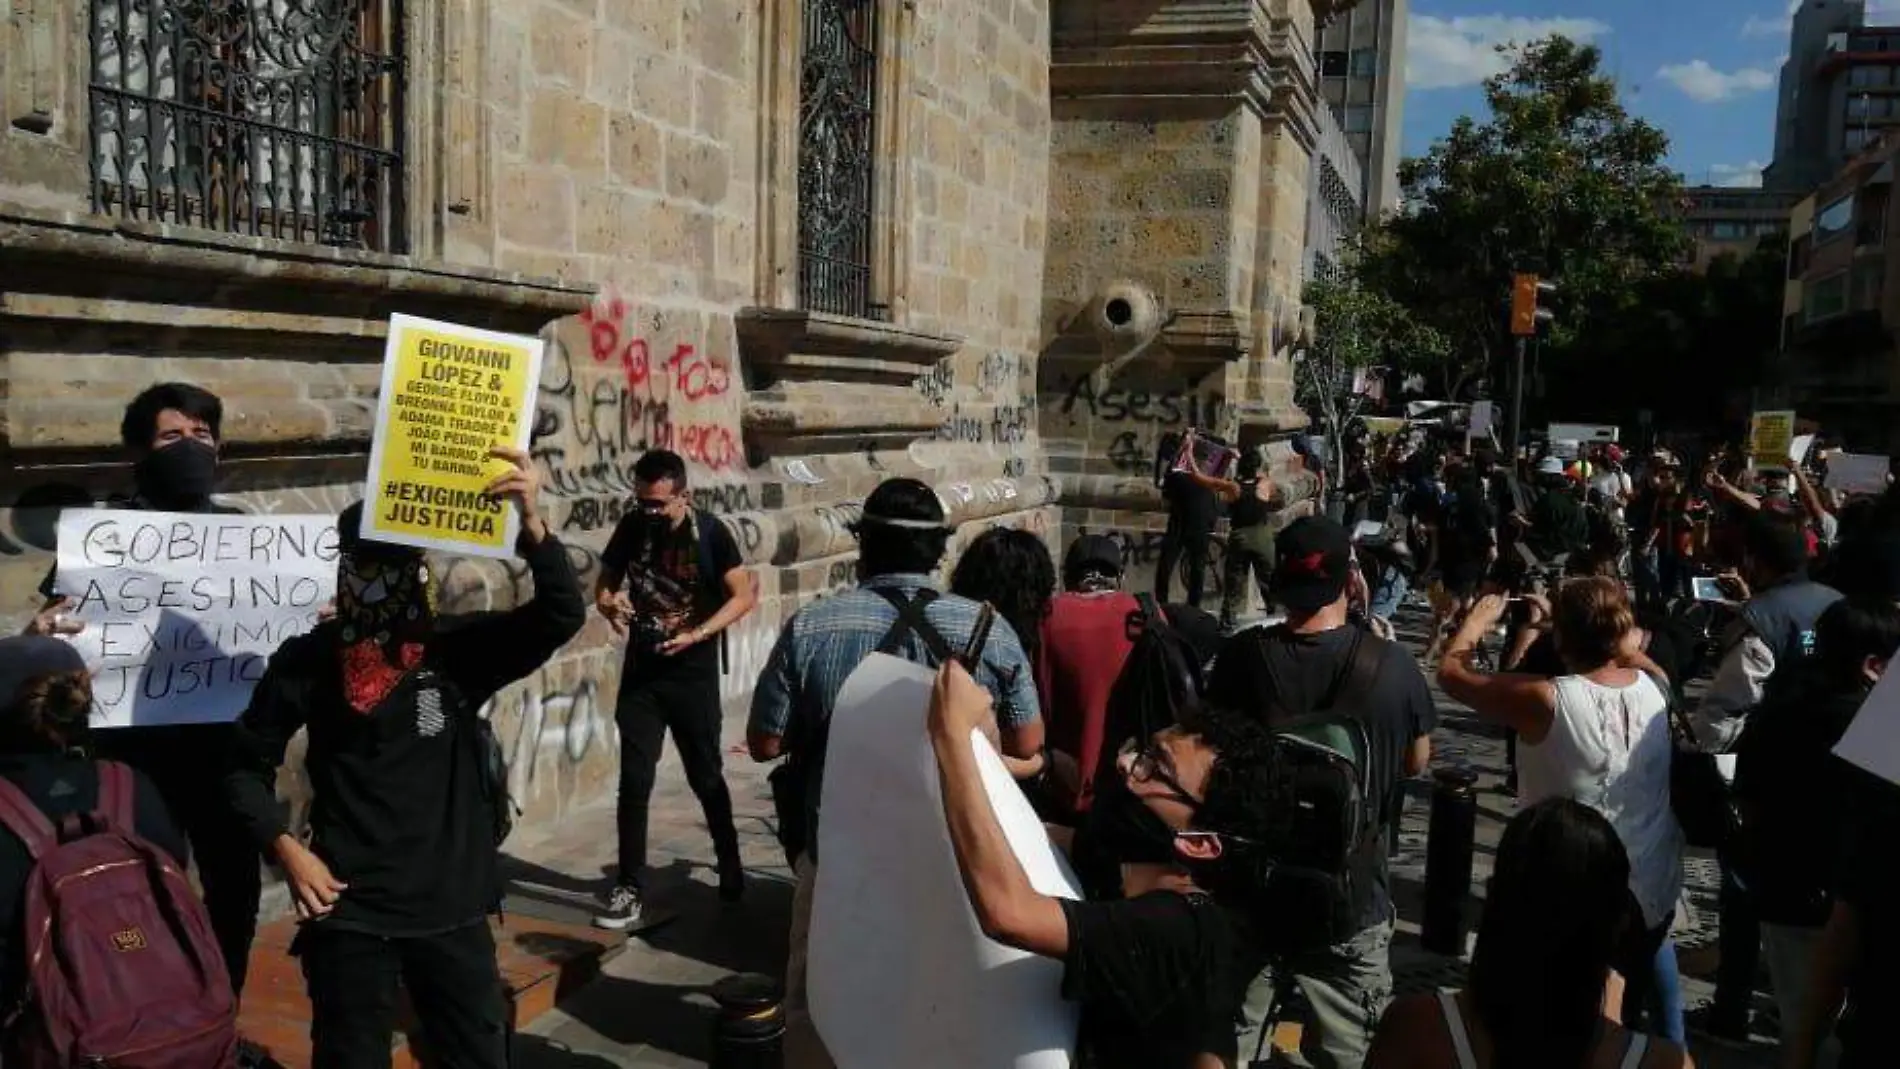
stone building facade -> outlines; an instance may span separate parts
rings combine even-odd
[[[786,615],[852,580],[854,504],[882,477],[910,473],[936,485],[964,536],[1001,523],[1043,532],[1056,548],[1080,529],[1116,531],[1148,582],[1164,509],[1148,473],[1158,436],[1196,424],[1286,457],[1283,435],[1299,425],[1286,359],[1296,328],[1315,96],[1311,41],[1335,0],[363,0],[322,6],[328,26],[287,4],[213,5],[197,0],[21,0],[5,32],[0,101],[0,626],[17,628],[33,608],[59,509],[126,488],[116,429],[126,399],[158,380],[196,381],[226,400],[226,497],[254,512],[331,513],[360,494],[387,315],[402,312],[548,338],[535,430],[552,519],[590,582],[597,553],[631,498],[631,464],[646,447],[666,444],[688,457],[696,502],[728,523],[762,584],[763,604],[732,636],[725,697],[740,706]],[[530,820],[548,820],[612,790],[617,653],[597,621],[550,666],[491,707]],[[436,562],[448,610],[502,608],[524,595],[522,570],[469,558]]]

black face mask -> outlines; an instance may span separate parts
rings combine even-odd
[[[1121,775],[1117,773],[1100,779],[1088,815],[1087,834],[1104,855],[1120,864],[1181,863],[1175,848],[1177,832],[1130,789]]]
[[[208,499],[215,484],[218,462],[216,447],[194,439],[183,439],[173,444],[153,450],[134,467],[134,479],[139,495],[152,504],[164,507],[197,506]]]

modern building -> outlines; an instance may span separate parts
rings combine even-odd
[[[1323,99],[1333,108],[1361,166],[1358,200],[1368,214],[1396,210],[1402,194],[1397,176],[1401,154],[1409,0],[1364,0],[1341,12],[1320,28],[1317,59]]]
[[[1856,452],[1900,449],[1900,277],[1900,241],[1888,235],[1900,235],[1893,192],[1900,151],[1900,139],[1892,139],[1860,154],[1841,172],[1796,206],[1791,216],[1788,278],[1783,309],[1782,346],[1772,383],[1774,400],[1842,435]]]
[[[1724,254],[1744,258],[1754,253],[1765,238],[1788,233],[1790,213],[1802,198],[1798,193],[1743,187],[1696,186],[1684,189],[1680,200],[1683,225],[1692,241],[1686,261],[1696,272],[1706,271],[1711,262]]]
[[[321,3],[205,3],[198,0],[19,0],[0,43],[0,633],[20,630],[54,553],[57,510],[129,488],[118,428],[123,405],[145,385],[183,379],[221,393],[227,414],[220,494],[251,513],[331,514],[360,495],[375,422],[388,315],[406,313],[546,339],[533,423],[547,515],[590,584],[601,547],[632,502],[631,467],[646,448],[669,447],[686,457],[695,504],[728,525],[759,583],[761,607],[730,634],[721,695],[738,712],[790,612],[853,578],[855,505],[884,476],[911,475],[933,484],[963,538],[1000,523],[1028,528],[1059,545],[1084,526],[1122,539],[1136,582],[1150,582],[1167,516],[1150,471],[1162,435],[1197,426],[1290,459],[1286,439],[1306,421],[1291,399],[1312,156],[1322,104],[1309,30],[1352,0],[1025,0],[978,4],[963,0],[328,0]],[[598,625],[488,708],[531,824],[611,794],[619,652]],[[508,608],[524,595],[525,576],[508,562],[453,556],[434,561],[444,612]]]
[[[1332,277],[1343,259],[1343,247],[1365,222],[1367,217],[1362,167],[1355,150],[1330,107],[1316,109],[1317,138],[1308,175],[1305,279]]]
[[[1773,161],[1764,174],[1764,187],[1805,194],[1831,179],[1884,125],[1900,119],[1900,89],[1893,76],[1900,59],[1900,30],[1865,26],[1866,6],[1863,0],[1804,0],[1793,14],[1789,50],[1780,78]]]

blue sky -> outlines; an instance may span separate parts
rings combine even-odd
[[[1798,0],[1412,0],[1405,109],[1405,154],[1422,155],[1460,113],[1483,114],[1478,81],[1502,66],[1491,47],[1498,42],[1532,40],[1553,31],[1588,40],[1604,49],[1607,69],[1619,79],[1626,107],[1667,131],[1672,147],[1670,162],[1690,183],[1753,184],[1771,153],[1778,72],[1788,47],[1788,15]],[[1900,24],[1900,0],[1869,0],[1869,23]]]

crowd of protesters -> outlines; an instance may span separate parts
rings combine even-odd
[[[1057,560],[1036,534],[991,529],[947,561],[955,529],[931,486],[889,478],[868,495],[856,525],[859,582],[787,619],[755,688],[745,739],[752,759],[770,763],[779,834],[797,876],[786,975],[786,1066],[832,1065],[805,995],[829,722],[847,678],[874,651],[911,659],[937,672],[927,721],[948,835],[972,912],[988,938],[1064,963],[1061,995],[1081,1004],[1080,1064],[1108,1069],[1216,1069],[1258,1061],[1299,992],[1304,1060],[1322,1069],[1688,1066],[1671,934],[1689,841],[1678,765],[1707,757],[1721,795],[1722,986],[1699,1026],[1715,1038],[1744,1039],[1758,960],[1772,977],[1786,1066],[1871,1066],[1884,1056],[1878,1024],[1900,994],[1883,963],[1900,931],[1879,904],[1892,872],[1880,848],[1900,824],[1900,791],[1830,756],[1900,640],[1900,495],[1854,501],[1817,491],[1818,471],[1759,472],[1717,453],[1690,474],[1671,452],[1631,457],[1608,445],[1511,464],[1477,451],[1348,440],[1340,492],[1351,525],[1313,515],[1290,520],[1259,455],[1233,480],[1186,469],[1171,495],[1200,495],[1174,537],[1180,551],[1205,554],[1202,507],[1236,512],[1226,621],[1186,605],[1126,588],[1122,546],[1099,533],[1078,536]],[[498,854],[512,815],[480,704],[541,665],[582,628],[587,597],[538,507],[539,480],[526,454],[497,449],[508,470],[488,490],[516,511],[535,596],[506,615],[441,621],[422,554],[363,536],[360,504],[339,516],[338,598],[320,625],[277,650],[240,719],[219,729],[92,730],[88,674],[63,637],[80,628],[55,590],[24,636],[0,641],[0,809],[0,992],[12,1006],[44,982],[15,930],[49,843],[16,828],[110,810],[121,838],[148,843],[166,880],[195,859],[205,901],[206,974],[225,986],[206,1013],[236,1006],[254,927],[260,859],[281,868],[302,923],[295,945],[313,1007],[314,1064],[324,1069],[387,1067],[402,989],[439,1063],[481,1069],[507,1065],[507,1010],[488,920],[500,903]],[[746,885],[719,748],[721,635],[755,606],[755,586],[723,525],[693,509],[681,458],[654,450],[635,466],[637,505],[612,534],[593,593],[594,608],[627,644],[616,717],[622,733],[618,869],[596,923],[621,930],[644,923],[647,807],[664,734],[671,733],[707,819],[723,899],[740,902]],[[1437,713],[1425,672],[1433,661],[1445,691],[1512,735],[1519,807],[1499,845],[1466,988],[1393,1001],[1388,855],[1407,781],[1430,768]],[[124,434],[138,492],[123,508],[211,511],[223,409],[205,390],[167,384],[128,407]],[[1033,888],[997,820],[969,739],[987,736],[1082,876],[1085,900],[1051,898]],[[308,830],[290,828],[272,786],[299,729],[316,798]],[[48,1063],[30,1011],[0,1030],[5,1056],[37,1064],[114,1064],[94,1049]],[[1434,616],[1424,662],[1393,640],[1392,616],[1413,591],[1428,593]],[[234,1009],[214,1069],[262,1056],[236,1043]],[[1278,619],[1241,625],[1248,578]]]

